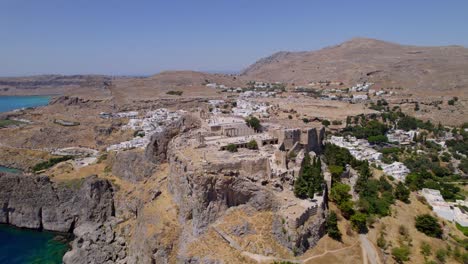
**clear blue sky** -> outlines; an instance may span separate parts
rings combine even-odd
[[[52,73],[69,74],[82,74],[86,73],[143,75],[156,73],[163,70],[186,69],[212,71],[238,71],[260,58],[281,50],[312,50],[339,43],[357,36],[374,38],[406,44],[425,45],[462,45],[468,47],[468,0],[393,0],[389,1],[371,0],[288,0],[186,0],[147,0],[0,0],[0,75],[4,76]]]

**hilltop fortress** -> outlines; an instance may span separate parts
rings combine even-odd
[[[179,207],[180,220],[188,231],[184,233],[193,240],[205,232],[229,209],[235,207],[252,208],[257,211],[271,211],[274,216],[274,227],[270,230],[282,245],[298,252],[303,252],[315,244],[323,234],[327,203],[326,190],[313,199],[302,200],[295,197],[293,191],[293,184],[302,169],[304,154],[309,153],[314,156],[322,151],[325,128],[290,128],[275,124],[264,123],[261,131],[256,131],[248,126],[243,118],[232,116],[208,115],[202,110],[198,113],[201,123],[199,128],[180,134],[169,142],[168,153],[170,170],[168,186]],[[236,151],[228,150],[234,147]]]

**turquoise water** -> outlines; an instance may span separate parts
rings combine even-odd
[[[0,172],[5,172],[18,173],[22,171],[16,169],[4,167],[2,166],[0,166]]]
[[[41,232],[23,229],[19,229],[3,225],[0,225],[0,263],[17,264],[57,264],[62,263],[62,257],[68,249],[68,245],[65,239],[56,239],[57,234],[46,232]]]
[[[32,230],[20,229],[4,225],[0,225],[0,263],[15,264],[57,264],[62,263],[62,258],[68,249],[68,244],[66,240],[60,240],[55,239],[57,235],[50,232],[41,232]],[[5,112],[21,108],[42,106],[48,104],[51,96],[0,96],[0,112]],[[18,170],[0,166],[0,171],[15,172],[21,172]]]
[[[0,112],[6,112],[11,111],[17,109],[31,107],[43,106],[48,104],[51,98],[51,96],[0,96]]]

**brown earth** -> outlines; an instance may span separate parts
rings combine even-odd
[[[293,52],[279,52],[258,61],[243,71],[241,77],[248,79],[263,80],[272,82],[276,81],[304,85],[311,82],[326,81],[335,81],[342,82],[346,85],[353,85],[357,82],[370,81],[382,87],[401,87],[424,93],[428,91],[441,94],[450,93],[454,95],[466,94],[468,87],[468,49],[460,46],[431,47],[407,46],[373,39],[357,38],[338,45],[321,49],[317,51]]]

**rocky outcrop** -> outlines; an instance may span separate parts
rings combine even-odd
[[[300,254],[304,253],[308,249],[313,247],[317,244],[321,237],[325,236],[326,230],[326,217],[328,213],[328,210],[326,206],[326,202],[324,202],[318,209],[316,214],[308,219],[304,224],[295,229],[284,228],[284,221],[279,217],[275,218],[272,228],[272,233],[276,238],[279,243],[293,251],[296,254]]]
[[[144,152],[140,150],[130,150],[116,153],[114,158],[112,162],[112,174],[121,178],[134,183],[145,179],[151,176],[156,170],[157,166],[146,158]]]
[[[72,249],[64,255],[63,260],[64,264],[83,263],[127,263],[126,259],[127,255],[126,240],[115,231],[116,219],[111,219],[103,224],[88,222],[81,225],[74,230],[74,234],[76,238],[72,243]]]
[[[101,223],[105,221],[114,214],[113,201],[113,192],[111,184],[106,180],[99,179],[95,175],[76,182],[70,182],[70,185],[52,183],[47,176],[33,176],[18,174],[0,173],[0,204],[3,208],[0,212],[0,223],[10,224],[18,227],[22,227],[34,229],[42,229],[63,232],[70,232],[75,227],[87,222]]]
[[[186,115],[181,118],[169,124],[160,131],[154,133],[150,138],[150,142],[144,151],[135,150],[123,151],[116,154],[115,158],[112,162],[112,173],[114,175],[132,182],[137,182],[148,178],[156,171],[159,164],[167,160],[167,152],[169,143],[176,135],[199,126],[199,120],[189,115]]]
[[[114,193],[112,185],[106,180],[93,176],[82,179],[57,184],[50,181],[49,177],[45,176],[25,175],[20,174],[0,173],[0,203],[1,207],[0,216],[0,223],[10,224],[18,227],[63,232],[73,232],[75,239],[72,243],[72,250],[65,255],[63,261],[68,264],[79,263],[124,263],[127,252],[125,239],[119,236],[115,229],[118,220],[114,217],[114,202],[113,197]]]
[[[194,117],[190,115],[184,115],[183,117],[165,127],[161,132],[157,132],[151,136],[150,142],[147,147],[145,155],[147,159],[156,164],[166,160],[167,156],[168,145],[171,140],[177,135],[181,133],[200,126],[200,121]]]
[[[170,191],[173,195],[175,201],[179,207],[179,216],[182,224],[191,219],[193,234],[196,236],[204,232],[208,226],[221,216],[228,208],[241,205],[249,205],[258,210],[263,210],[272,209],[274,203],[274,196],[269,189],[251,179],[251,172],[243,170],[241,165],[236,171],[233,167],[224,170],[216,166],[211,166],[211,169],[203,171],[192,168],[189,161],[182,161],[178,156],[171,152],[170,162],[171,170],[168,179],[168,186]]]

